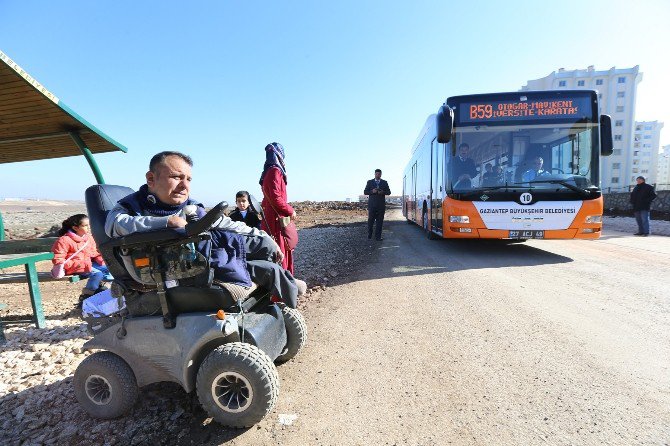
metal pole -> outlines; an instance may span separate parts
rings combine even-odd
[[[92,170],[98,184],[105,184],[104,179],[92,154],[77,132],[69,132],[70,136],[77,145],[80,150],[85,157],[88,163]]]

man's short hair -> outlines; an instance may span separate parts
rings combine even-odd
[[[646,181],[645,177],[640,175],[639,177],[638,175],[636,179],[639,179],[643,181]]]
[[[469,144],[464,142],[465,143],[461,143],[458,147],[459,150],[464,147],[470,148]]]
[[[159,164],[163,164],[166,158],[172,156],[176,156],[180,158],[190,166],[193,167],[193,162],[191,157],[180,152],[174,151],[163,151],[153,156],[150,161],[149,170],[152,172],[156,173],[156,168]]]
[[[249,202],[250,200],[249,192],[244,190],[241,191],[238,191],[236,194],[236,199],[239,198],[245,197]]]
[[[375,169],[375,173],[380,172],[378,173],[382,173],[382,170],[380,169]]]

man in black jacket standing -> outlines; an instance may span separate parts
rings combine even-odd
[[[630,202],[633,207],[634,213],[638,226],[638,232],[633,235],[639,236],[648,236],[650,231],[650,211],[651,203],[657,196],[652,186],[646,183],[644,176],[638,176],[636,180],[637,184],[632,191],[630,198]]]
[[[372,239],[373,230],[373,226],[376,220],[375,235],[375,240],[382,241],[382,228],[385,211],[385,196],[392,194],[387,182],[381,179],[382,172],[381,169],[375,169],[375,179],[368,180],[364,192],[368,196],[368,239]]]

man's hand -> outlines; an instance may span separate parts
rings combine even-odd
[[[297,215],[295,211],[294,211],[290,217],[292,221],[298,220],[297,219]]]
[[[168,218],[167,228],[182,228],[186,226],[187,222],[185,219],[180,217],[176,215],[173,215]]]
[[[283,261],[284,257],[285,257],[283,252],[280,250],[278,245],[277,244],[277,249],[275,253],[275,263],[277,263],[281,264]]]

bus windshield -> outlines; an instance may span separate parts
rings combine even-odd
[[[475,189],[493,190],[514,187],[541,189],[550,189],[581,190],[585,192],[598,183],[597,172],[597,126],[589,121],[578,123],[562,123],[522,125],[488,126],[484,125],[458,127],[454,129],[455,138],[452,142],[455,146],[455,155],[449,157],[447,189],[457,193],[471,191]]]

